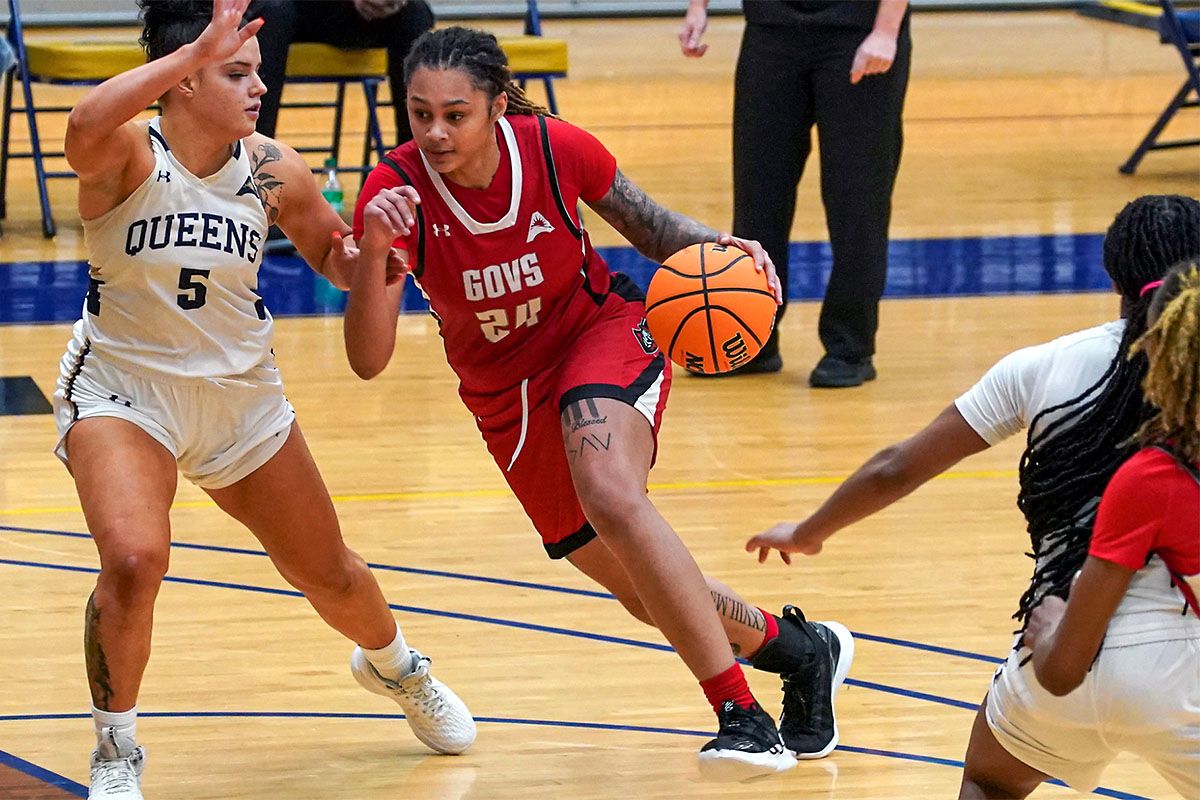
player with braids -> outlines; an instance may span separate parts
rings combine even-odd
[[[1118,466],[1133,452],[1132,438],[1149,411],[1138,390],[1147,365],[1144,356],[1130,358],[1115,357],[1099,380],[1080,396],[1042,411],[1030,426],[1031,434],[1020,464],[1020,488],[1017,503],[1027,521],[1036,566],[1031,584],[1020,600],[1017,618],[1024,623],[1030,610],[1048,593],[1064,595],[1086,556],[1097,500]],[[1131,346],[1143,333],[1151,294],[1141,289],[1161,277],[1161,268],[1197,254],[1200,249],[1200,216],[1196,213],[1195,202],[1185,198],[1157,197],[1131,203],[1118,215],[1104,241],[1105,265],[1122,265],[1122,269],[1108,271],[1123,301],[1122,315],[1127,321],[1117,349],[1118,354],[1131,353]]]
[[[584,202],[650,259],[660,261],[688,244],[711,240],[746,251],[779,293],[771,262],[759,244],[726,235],[660,206],[621,173],[611,153],[591,135],[532,104],[512,84],[504,53],[490,33],[446,27],[417,41],[406,62],[407,105],[415,139],[391,152],[367,179],[355,213],[362,254],[344,317],[347,354],[355,372],[368,380],[384,370],[394,350],[401,286],[387,286],[384,258],[393,245],[404,253],[437,318],[447,360],[460,379],[460,396],[472,413],[491,454],[534,525],[550,558],[564,559],[606,588],[637,618],[660,629],[693,673],[718,717],[719,733],[699,754],[704,772],[750,774],[780,771],[796,765],[793,757],[820,758],[832,751],[838,740],[832,697],[854,657],[852,636],[838,623],[809,623],[794,606],[778,617],[749,604],[726,585],[704,577],[680,539],[646,496],[646,485],[670,384],[670,365],[646,330],[643,295],[627,277],[612,272],[592,246],[576,210]],[[784,711],[779,728],[752,696],[735,654],[784,678]],[[370,221],[389,220],[392,236],[372,235]]]
[[[254,131],[264,86],[259,76],[258,20],[242,24],[248,0],[142,0],[148,63],[109,79],[82,96],[69,115],[65,154],[79,176],[79,210],[85,232],[91,275],[89,291],[62,360],[54,402],[59,439],[56,452],[71,472],[101,566],[85,611],[84,648],[97,742],[91,760],[89,800],[140,800],[145,751],[136,741],[137,701],[150,654],[154,608],[171,553],[171,511],[180,471],[224,511],[250,529],[282,576],[299,591],[330,626],[352,641],[351,671],[362,687],[400,703],[417,738],[435,750],[458,754],[474,741],[476,726],[463,702],[429,674],[429,660],[409,648],[370,569],[342,538],[334,507],[284,390],[271,347],[274,321],[256,290],[267,226],[276,220],[309,264],[339,285],[348,285],[357,255],[345,224],[318,193],[306,163],[292,148]],[[286,647],[263,642],[262,659],[286,662]],[[162,114],[148,121],[135,118],[156,101]]]
[[[554,117],[549,110],[531,100],[520,86],[513,80],[506,55],[497,42],[492,46],[480,46],[482,32],[464,27],[455,26],[447,28],[436,37],[424,37],[415,44],[405,63],[405,81],[409,80],[417,68],[443,70],[460,69],[470,77],[473,85],[490,97],[496,97],[503,93],[507,96],[506,115],[538,115]]]
[[[988,371],[979,382],[913,437],[879,451],[854,473],[808,518],[798,523],[782,523],[745,543],[763,562],[774,548],[789,565],[792,552],[816,555],[832,534],[894,503],[962,460],[1029,426],[1029,439],[1021,464],[1021,509],[1026,515],[1036,561],[1030,589],[1024,595],[1017,615],[1024,620],[1035,603],[1050,592],[1065,596],[1072,576],[1083,564],[1100,495],[1111,476],[1134,449],[1131,439],[1149,415],[1139,386],[1146,369],[1145,355],[1131,349],[1144,332],[1150,294],[1173,263],[1200,256],[1200,201],[1182,196],[1143,196],[1131,202],[1117,215],[1105,236],[1104,267],[1121,299],[1121,319],[1009,354]],[[988,793],[990,782],[1015,760],[1009,753],[1023,740],[1019,687],[1021,662],[1028,654],[1018,636],[1008,661],[1002,666],[978,713],[968,747],[960,798],[1012,796]]]
[[[1154,296],[1149,311],[1149,329],[1135,345],[1150,361],[1142,384],[1145,398],[1156,408],[1136,437],[1142,449],[1121,465],[1103,493],[1086,559],[1065,603],[1060,593],[1049,594],[1032,610],[1025,636],[1037,682],[1024,682],[1039,718],[1028,718],[1029,735],[1043,744],[1029,747],[1024,739],[1010,752],[1020,760],[1004,771],[1005,797],[1024,797],[1034,780],[1049,774],[1084,792],[1097,786],[1102,768],[1121,750],[1133,752],[1151,764],[1184,798],[1200,797],[1200,609],[1195,592],[1200,588],[1200,261],[1193,260],[1174,267]]]

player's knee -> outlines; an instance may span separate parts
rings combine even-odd
[[[601,537],[607,539],[620,534],[630,528],[630,522],[639,515],[648,501],[644,491],[635,487],[625,485],[621,482],[589,481],[580,486],[576,484],[581,505],[588,519]]]
[[[155,596],[167,572],[169,564],[169,550],[165,547],[145,547],[134,546],[121,548],[118,552],[103,553],[100,583],[122,600],[129,601]]]
[[[320,597],[326,600],[334,600],[352,594],[360,568],[364,568],[361,561],[347,551],[345,556],[331,563],[309,564],[297,569],[285,570],[283,574],[290,584],[307,597]]]

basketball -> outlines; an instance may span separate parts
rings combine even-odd
[[[772,331],[777,309],[775,297],[768,284],[767,275],[756,271],[753,257],[736,247],[709,243],[690,245],[667,258],[654,275],[648,288],[646,302],[647,325],[655,340],[672,361],[692,373],[708,375],[729,372],[749,362],[761,349]]]

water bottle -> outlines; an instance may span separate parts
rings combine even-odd
[[[337,175],[337,161],[333,158],[327,158],[324,163],[327,177],[321,191],[322,195],[338,215],[342,217],[344,210],[344,194]]]
[[[321,275],[317,274],[314,278],[314,311],[318,313],[339,313],[345,308],[346,294],[335,287]],[[332,158],[327,158],[324,163],[326,174],[326,180],[321,190],[321,194],[339,216],[343,216],[344,206],[344,193],[337,176],[337,161]]]

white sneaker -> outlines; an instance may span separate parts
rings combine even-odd
[[[114,741],[102,741],[93,752],[91,758],[90,785],[88,800],[144,800],[140,788],[140,779],[145,763],[145,749],[138,745],[126,756],[108,757],[117,752]],[[112,740],[111,727],[104,731],[108,739]]]
[[[430,659],[411,649],[414,666],[413,671],[396,682],[383,678],[368,660],[360,647],[356,647],[351,660],[352,673],[359,684],[372,693],[391,698],[400,705],[411,728],[418,739],[435,751],[445,754],[461,754],[475,741],[477,731],[475,722],[465,704],[453,691],[429,674]]]

